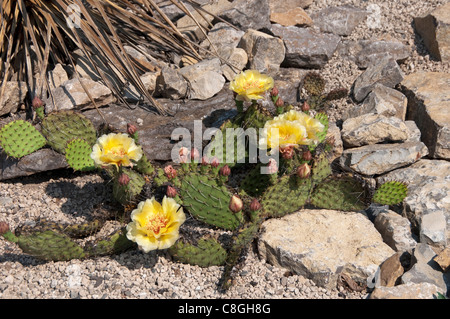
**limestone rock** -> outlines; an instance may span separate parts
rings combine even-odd
[[[421,142],[407,142],[403,143],[366,145],[357,148],[353,148],[345,150],[339,160],[341,167],[352,170],[364,175],[376,175],[383,174],[395,169],[414,163],[424,156],[428,155],[428,151],[425,145]]]
[[[353,95],[356,101],[362,101],[373,89],[376,84],[379,83],[391,88],[395,87],[399,83],[403,80],[404,76],[402,71],[399,67],[396,61],[391,57],[385,57],[379,61],[375,64],[370,65],[366,70],[357,77],[354,83],[353,88]]]
[[[227,80],[231,82],[237,74],[241,72],[246,66],[248,62],[248,56],[244,49],[235,47],[234,48],[222,49],[223,54],[222,56],[228,62],[221,65],[221,70],[223,75]],[[225,51],[229,51],[226,54]]]
[[[269,0],[270,13],[271,12],[283,12],[294,8],[299,7],[304,9],[310,6],[313,2],[313,0]]]
[[[441,270],[439,266],[433,259],[436,255],[435,253],[429,245],[420,243],[415,248],[413,257],[417,261],[408,271],[403,274],[401,280],[403,284],[410,283],[422,283],[426,282],[435,285],[440,288],[440,291],[446,292],[448,288],[446,282],[449,282],[450,287],[450,273],[444,274]]]
[[[147,72],[140,76],[142,83],[151,96],[155,90],[156,86],[156,80],[160,73],[161,72]],[[130,84],[128,88],[126,90],[125,88],[124,97],[127,101],[135,102],[139,101],[144,98],[142,94],[140,94],[134,86]]]
[[[181,99],[186,97],[188,85],[184,77],[180,74],[179,70],[174,69],[168,66],[162,68],[160,73],[156,80],[155,89],[155,96],[160,97],[174,99]]]
[[[408,102],[406,96],[399,91],[378,83],[373,86],[372,90],[364,100],[362,103],[358,104],[344,112],[341,119],[345,120],[352,117],[356,117],[368,113],[372,113],[379,114],[390,117],[390,116],[394,116],[402,120],[406,120],[407,102]]]
[[[0,116],[5,115],[10,113],[14,113],[18,110],[19,106],[23,103],[28,91],[27,86],[25,82],[15,81],[8,81],[5,85],[5,89],[4,93],[1,97],[0,102]]]
[[[450,114],[449,110],[450,106],[450,74],[441,72],[417,72],[406,76],[400,84],[400,89],[408,97],[408,110],[406,116],[406,120],[414,120],[422,133],[422,141],[429,147],[430,156],[435,158],[450,159]]]
[[[408,138],[409,130],[403,121],[395,117],[386,117],[382,115],[370,113],[348,119],[343,122],[341,134],[344,145],[344,147],[348,148],[387,142],[405,142]]]
[[[188,88],[187,97],[190,99],[194,99],[205,100],[217,94],[223,87],[225,83],[225,79],[221,72],[221,64],[219,58],[215,58],[211,59],[206,59],[198,63],[184,67],[179,70],[179,73],[184,77],[188,84]]]
[[[364,69],[377,62],[381,59],[387,56],[392,57],[397,63],[401,63],[409,57],[410,53],[408,47],[404,44],[398,41],[378,40],[380,41],[362,40],[358,42],[360,43],[361,49],[356,55],[355,61],[359,68]]]
[[[318,69],[322,68],[331,58],[336,50],[338,45],[341,40],[340,36],[327,33],[322,33],[313,28],[301,28],[294,26],[285,27],[278,24],[273,24],[271,27],[271,31],[274,35],[283,39],[286,50],[285,59],[282,64],[283,67],[311,68]]]
[[[397,252],[382,263],[380,267],[380,272],[379,279],[376,286],[377,287],[381,286],[386,287],[393,287],[400,281],[400,277],[404,274],[404,269],[400,260],[402,254],[401,252]]]
[[[45,108],[46,114],[54,110],[63,110],[74,109],[81,110],[94,108],[94,105],[83,87],[85,87],[98,107],[104,106],[115,102],[116,98],[108,87],[107,87],[100,82],[94,81],[88,78],[81,78],[80,81],[76,78],[67,81],[52,91],[54,97],[55,105],[53,105],[53,101],[51,97],[42,100],[46,103]]]
[[[360,23],[367,17],[368,13],[367,11],[353,6],[345,5],[346,6],[332,7],[328,7],[317,12],[311,15],[311,17],[314,21],[314,25],[319,27],[322,32],[328,32],[333,34],[346,36],[350,35],[356,26]]]
[[[414,18],[414,24],[416,30],[422,38],[430,53],[436,58],[444,62],[450,62],[450,3],[446,3],[425,16]]]
[[[428,244],[433,246],[440,247],[444,248],[448,243],[446,232],[447,226],[446,217],[443,211],[435,211],[422,216],[420,227],[420,242]]]
[[[229,49],[236,48],[241,38],[245,32],[241,30],[237,30],[234,28],[223,22],[218,22],[220,23],[215,24],[208,33],[208,38],[202,42],[201,47],[208,49],[214,54],[216,49],[220,55],[221,50],[225,49]]]
[[[338,126],[337,126],[335,122],[330,122],[329,125],[327,133],[327,139],[331,138],[333,141],[333,148],[331,152],[331,154],[329,158],[330,162],[331,162],[335,159],[340,157],[342,155],[344,148],[340,130]]]
[[[248,68],[256,70],[271,75],[275,74],[279,69],[281,64],[285,58],[285,48],[283,42],[280,38],[272,36],[266,33],[251,29],[249,29],[242,37],[237,47],[244,49],[248,56]]]
[[[444,272],[448,272],[449,269],[450,271],[450,247],[447,247],[444,249],[436,255],[433,259],[436,263],[438,263],[441,268]]]
[[[58,87],[64,83],[64,82],[69,80],[68,74],[62,65],[62,64],[59,63],[55,65],[54,69],[48,72],[48,77],[50,89],[52,90]]]
[[[270,16],[270,20],[272,23],[279,24],[283,26],[312,26],[313,22],[309,15],[300,7],[296,7],[282,12],[271,12]]]
[[[385,243],[389,245],[392,249],[398,252],[411,251],[415,247],[417,243],[412,234],[411,229],[411,225],[410,221],[406,218],[393,211],[388,210],[388,211],[378,214],[374,221],[374,226],[380,233]]]
[[[67,168],[68,166],[64,155],[60,154],[49,148],[43,148],[19,159],[7,157],[4,152],[0,152],[0,180],[6,180],[18,177],[27,176],[37,173],[63,168]]]
[[[270,28],[270,21],[269,17],[270,15],[269,0],[236,0],[232,2],[231,8],[224,10],[218,14],[219,17],[225,20],[238,28],[242,30],[253,29],[258,30],[266,28],[266,29]]]
[[[441,292],[440,288],[435,285],[429,283],[423,282],[425,283],[413,283],[403,284],[392,287],[378,287],[370,294],[369,299],[435,299],[438,293],[442,293]]]
[[[411,222],[413,227],[419,232],[423,215],[435,212],[444,212],[447,222],[447,238],[450,238],[450,165],[449,161],[439,160],[422,159],[408,167],[397,169],[377,178],[377,183],[382,183],[389,180],[396,180],[406,182],[408,186],[408,194],[404,201],[407,217]]]
[[[372,224],[366,217],[359,213],[324,210],[311,210],[305,209],[296,213],[290,214],[278,219],[270,219],[263,223],[262,227],[261,236],[258,242],[258,250],[261,258],[276,266],[284,268],[313,280],[319,286],[330,288],[336,288],[338,275],[343,272],[356,282],[365,283],[368,277],[374,274],[379,265],[395,252],[383,242],[381,237]]]

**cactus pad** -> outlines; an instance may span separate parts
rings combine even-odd
[[[0,129],[0,144],[7,155],[16,158],[20,158],[36,151],[45,146],[47,142],[43,135],[29,122],[21,120],[16,120],[7,124]]]
[[[325,81],[318,73],[314,72],[308,72],[303,79],[303,87],[306,91],[309,94],[315,96],[320,96],[324,92],[325,86]]]
[[[279,181],[265,191],[260,201],[263,208],[269,217],[280,217],[293,212],[303,207],[307,202],[311,188],[311,179],[301,179],[294,175],[287,175],[279,179]]]
[[[125,251],[137,245],[134,242],[129,240],[126,236],[126,227],[124,227],[114,232],[108,237],[102,239],[98,239],[94,241],[88,242],[85,247],[86,254],[90,257],[117,254]]]
[[[372,202],[384,205],[395,205],[401,203],[407,195],[408,190],[407,185],[401,182],[395,181],[390,181],[384,183],[376,190],[372,199]]]
[[[227,257],[227,252],[219,242],[212,238],[206,239],[204,238],[199,240],[196,245],[188,243],[182,240],[178,240],[168,251],[174,260],[183,263],[187,263],[193,265],[197,265],[201,267],[220,266],[224,264]]]
[[[70,110],[66,110],[62,111],[56,111],[47,115],[42,122],[42,132],[51,147],[58,152],[64,154],[68,142],[76,138],[83,138],[91,147],[95,144],[97,137],[96,131],[91,121],[81,114]]]
[[[183,203],[190,213],[195,218],[210,225],[229,230],[234,230],[240,225],[243,219],[243,212],[234,213],[228,208],[230,200],[232,196],[231,192],[225,187],[218,184],[216,180],[205,175],[189,174],[182,178],[180,193]]]
[[[92,152],[92,146],[85,140],[80,138],[76,138],[69,142],[65,150],[65,155],[68,165],[72,168],[77,171],[87,171],[95,169],[95,164],[93,160],[90,156]]]
[[[130,179],[127,185],[120,184],[118,176],[114,177],[113,188],[113,197],[120,203],[124,205],[131,203],[138,197],[142,191],[146,181],[144,177],[140,173],[133,170],[132,169],[122,168],[122,173],[127,175]]]

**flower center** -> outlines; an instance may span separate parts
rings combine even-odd
[[[245,91],[251,88],[256,88],[260,89],[264,86],[263,85],[261,82],[257,81],[248,81],[244,83],[243,88]]]
[[[126,155],[127,153],[123,147],[115,147],[111,149],[110,152],[112,154],[115,156],[119,156],[122,157]]]
[[[161,229],[165,227],[168,223],[168,219],[164,216],[160,214],[157,214],[157,215],[149,217],[147,220],[146,227],[147,230],[153,232],[153,234],[157,235],[160,233]]]

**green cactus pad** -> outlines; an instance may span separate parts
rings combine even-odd
[[[397,181],[388,181],[383,184],[378,188],[376,190],[372,198],[372,202],[384,205],[395,205],[401,203],[407,195],[408,191],[407,185],[405,183]]]
[[[273,117],[270,112],[259,104],[251,104],[247,109],[243,118],[240,126],[245,129],[250,128],[254,128],[256,129],[263,128],[266,122],[273,119]]]
[[[86,256],[82,247],[73,241],[67,236],[63,234],[49,230],[42,232],[38,231],[18,236],[18,244],[24,253],[31,255],[37,258],[49,261],[67,261],[73,259],[81,259]]]
[[[7,124],[0,129],[0,144],[7,155],[18,159],[34,152],[45,146],[47,142],[43,135],[29,122],[21,120],[16,120]]]
[[[138,196],[142,191],[146,181],[143,175],[131,169],[122,168],[122,173],[127,175],[131,179],[127,185],[121,185],[119,182],[119,173],[115,174],[113,185],[113,197],[120,203],[124,205],[134,202]]]
[[[329,127],[329,121],[328,116],[324,113],[317,113],[314,118],[318,120],[320,123],[324,125],[324,130],[321,132],[317,134],[318,140],[319,138],[319,143],[322,143],[325,139],[327,135]]]
[[[146,175],[150,175],[153,174],[154,170],[154,168],[150,161],[147,157],[145,153],[144,153],[140,160],[137,163],[135,167],[136,170],[141,173]]]
[[[354,179],[352,177],[346,176],[338,178],[334,176],[330,176],[317,185],[314,189],[311,195],[311,204],[319,208],[336,210],[347,211],[358,211],[366,208],[367,196],[364,188]]]
[[[92,122],[83,115],[79,113],[69,110],[64,110],[62,111],[56,111],[47,115],[42,122],[42,132],[51,147],[58,152],[64,154],[68,142],[77,138],[83,138],[91,147],[95,144],[97,137],[96,131]]]
[[[76,138],[69,142],[68,143],[65,149],[65,155],[68,165],[76,171],[89,171],[95,169],[95,165],[94,161],[90,156],[92,152],[92,146],[85,140],[80,138]]]
[[[220,266],[224,264],[227,257],[227,252],[217,240],[212,238],[206,239],[203,238],[199,240],[197,244],[191,244],[179,239],[172,247],[171,246],[168,250],[174,260],[178,262],[191,264],[192,265],[197,265],[201,267]]]
[[[313,186],[316,185],[326,178],[332,174],[330,163],[326,155],[326,153],[321,153],[323,154],[318,155],[314,160],[311,167],[311,176],[313,184]]]
[[[260,196],[271,184],[271,180],[270,175],[266,174],[261,174],[261,164],[257,164],[255,168],[250,171],[241,181],[240,188],[245,191],[245,193],[251,196]]]
[[[136,246],[134,242],[129,240],[126,235],[126,227],[124,227],[114,232],[108,237],[89,242],[85,245],[85,249],[86,253],[89,257],[95,257],[109,255],[118,254]]]
[[[181,182],[180,193],[183,203],[193,217],[207,224],[229,230],[234,230],[240,225],[243,220],[243,212],[234,213],[228,208],[230,200],[232,196],[231,192],[224,186],[220,186],[216,180],[205,175],[200,175],[194,173],[184,176]]]
[[[296,211],[301,208],[306,204],[310,194],[311,186],[311,178],[301,179],[295,175],[291,175],[289,176],[284,176],[276,183],[265,191],[260,201],[264,210],[269,217],[281,217],[285,215]]]

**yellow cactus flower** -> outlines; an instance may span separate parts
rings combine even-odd
[[[317,139],[317,134],[324,130],[324,126],[321,122],[305,113],[301,111],[291,110],[290,111],[282,114],[278,116],[273,119],[274,121],[281,120],[294,121],[299,123],[304,126],[307,132],[308,139],[312,141],[312,142],[316,142],[318,138]]]
[[[93,148],[91,156],[95,163],[102,166],[114,165],[118,168],[120,166],[133,166],[133,162],[139,161],[143,155],[142,148],[135,143],[134,139],[123,133],[111,133],[109,134],[100,136]]]
[[[279,120],[271,120],[266,123],[261,136],[260,141],[260,145],[267,145],[267,148],[273,151],[281,147],[285,147],[293,145],[308,145],[310,142],[307,136],[307,132],[305,128],[301,123],[293,121]]]
[[[172,198],[164,196],[161,204],[153,198],[147,200],[139,203],[137,208],[131,212],[131,221],[127,226],[127,238],[137,243],[140,249],[147,253],[147,252],[158,249],[165,249],[171,247],[179,237],[179,228],[184,222],[186,217],[181,206]]]
[[[230,89],[237,94],[236,100],[246,101],[257,100],[263,98],[263,94],[274,87],[274,81],[272,77],[264,75],[259,72],[255,70],[247,70],[237,75],[230,84]]]

